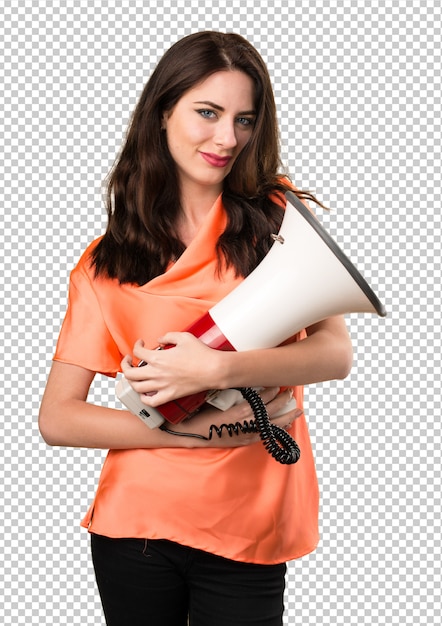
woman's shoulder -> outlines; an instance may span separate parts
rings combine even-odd
[[[82,253],[74,269],[73,268],[73,273],[82,273],[87,275],[91,278],[93,278],[95,273],[94,263],[93,260],[94,256],[94,252],[102,240],[104,236],[100,236],[88,244]]]

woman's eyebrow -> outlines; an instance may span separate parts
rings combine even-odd
[[[224,112],[226,110],[222,106],[217,104],[210,101],[197,101],[193,103],[196,104],[202,104],[210,106],[210,107],[220,111],[220,112]],[[238,112],[238,115],[254,115],[257,113],[253,110],[248,110],[250,111],[244,111]]]

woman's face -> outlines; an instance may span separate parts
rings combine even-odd
[[[252,79],[242,71],[218,71],[184,94],[171,111],[163,116],[163,126],[166,130],[169,150],[177,166],[182,194],[197,193],[210,191],[217,195],[221,194],[223,181],[231,169],[238,155],[251,137],[256,113],[254,109],[254,87]]]

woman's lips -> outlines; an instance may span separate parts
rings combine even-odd
[[[226,167],[232,158],[231,156],[221,157],[215,154],[211,153],[207,153],[201,152],[200,154],[210,165],[221,168]]]

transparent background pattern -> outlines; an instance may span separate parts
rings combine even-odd
[[[104,624],[90,561],[87,534],[78,523],[94,493],[104,452],[73,449],[49,449],[40,438],[37,426],[38,407],[65,307],[69,272],[87,244],[102,232],[105,222],[101,184],[119,150],[131,111],[154,65],[171,43],[193,31],[207,29],[239,32],[254,43],[269,65],[278,105],[284,161],[297,185],[314,191],[333,211],[318,216],[383,299],[390,315],[384,320],[368,315],[349,315],[348,322],[355,348],[355,366],[346,381],[314,385],[307,389],[307,406],[321,489],[321,546],[312,554],[290,564],[287,580],[286,624],[315,625],[441,624],[441,45],[441,6],[438,0],[247,1],[243,0],[55,1],[3,0],[0,10],[0,150],[2,269],[3,418],[1,422],[1,580],[0,622],[7,625]],[[90,400],[114,405],[113,383],[97,379]]]

